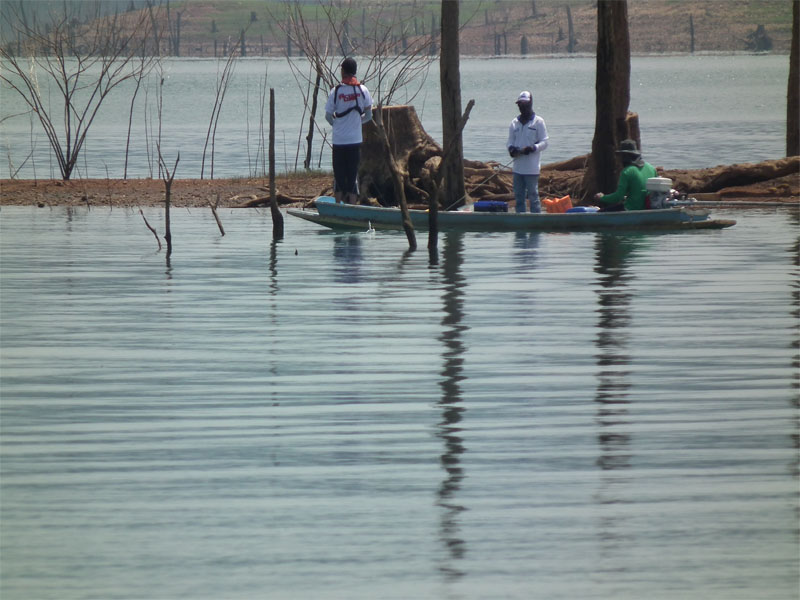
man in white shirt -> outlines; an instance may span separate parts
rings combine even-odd
[[[548,146],[548,136],[544,120],[533,112],[531,92],[527,91],[522,91],[516,102],[521,113],[511,121],[507,145],[510,156],[514,158],[512,170],[513,176],[513,186],[516,204],[516,213],[523,213],[526,209],[526,197],[530,204],[530,212],[535,213],[541,212],[541,205],[538,190],[538,183],[541,165],[541,154]]]
[[[357,178],[360,159],[360,148],[362,141],[362,124],[372,120],[372,101],[369,90],[356,79],[357,64],[353,58],[346,58],[341,65],[342,82],[331,90],[325,107],[326,119],[332,126],[332,163],[334,174],[334,196],[337,203],[355,204],[358,200],[358,183]]]

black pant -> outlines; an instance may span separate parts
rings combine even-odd
[[[334,174],[335,183],[334,190],[345,194],[352,193],[358,195],[358,185],[357,178],[360,159],[360,148],[361,144],[350,144],[348,145],[333,145],[332,152],[332,163]]]

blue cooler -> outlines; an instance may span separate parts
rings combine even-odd
[[[501,201],[491,201],[484,200],[480,201],[476,201],[473,206],[474,212],[508,212],[508,203]]]

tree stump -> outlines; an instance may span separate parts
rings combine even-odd
[[[403,181],[407,199],[410,204],[426,203],[433,188],[430,179],[430,170],[425,168],[425,163],[434,156],[441,156],[442,148],[424,129],[413,106],[388,106],[383,108],[383,121],[396,163],[403,172]],[[385,160],[383,148],[376,126],[372,122],[364,127],[359,174],[361,196],[376,197],[382,206],[396,206],[399,202],[395,194],[391,174]]]

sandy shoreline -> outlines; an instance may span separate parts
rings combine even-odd
[[[165,183],[158,179],[86,179],[65,181],[59,180],[36,180],[2,179],[0,183],[0,206],[159,206],[163,205],[165,196]],[[236,207],[259,198],[269,198],[269,181],[265,178],[206,179],[174,179],[171,191],[171,205],[177,207],[193,207],[213,205],[221,207]],[[326,174],[281,176],[276,178],[276,192],[281,206],[302,204],[328,191],[332,185],[332,175]]]
[[[162,206],[165,198],[165,183],[158,179],[126,179],[34,180],[4,179],[0,181],[0,206],[92,206],[131,207]],[[269,183],[267,178],[233,178],[229,179],[177,179],[173,182],[171,194],[172,207],[206,207],[210,205],[227,208],[269,204]],[[699,200],[728,202],[751,206],[755,203],[774,203],[800,206],[800,174],[793,174],[744,186],[729,187],[710,193],[689,193]],[[318,196],[332,193],[333,176],[328,173],[283,175],[276,177],[276,191],[280,207],[301,206],[308,203]],[[582,177],[581,170],[549,170],[545,166],[540,184],[540,194],[544,197],[560,197],[573,188]],[[664,175],[675,179],[677,185],[680,180],[686,189],[700,189],[691,178],[699,173],[713,173],[714,169],[696,171],[665,171]],[[502,175],[510,180],[510,173]]]

